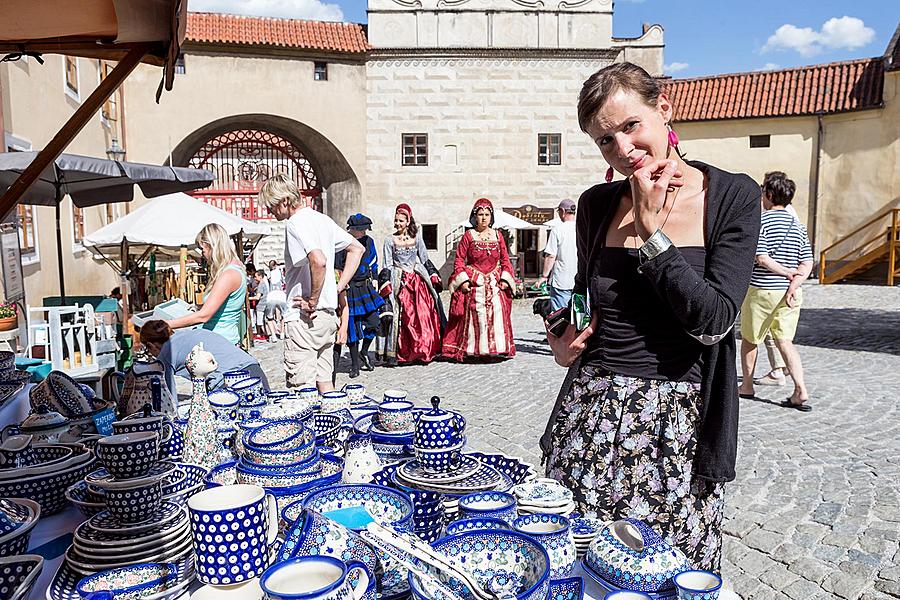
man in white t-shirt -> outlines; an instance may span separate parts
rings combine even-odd
[[[538,287],[546,280],[550,297],[551,310],[555,311],[568,305],[571,297],[574,286],[577,266],[576,231],[575,227],[576,213],[576,203],[569,199],[563,199],[557,207],[557,215],[562,223],[552,228],[544,252],[542,275],[536,284]]]
[[[268,180],[259,193],[259,200],[278,221],[285,221],[285,264],[284,281],[289,306],[284,312],[285,346],[284,361],[288,388],[315,384],[321,393],[332,390],[333,355],[332,350],[339,324],[338,307],[338,294],[346,289],[357,268],[364,251],[363,246],[327,216],[314,210],[293,181],[280,174]],[[334,260],[335,252],[347,250],[346,264],[339,281],[335,281]]]

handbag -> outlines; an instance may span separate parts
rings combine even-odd
[[[177,416],[177,403],[166,383],[165,365],[154,358],[152,361],[135,361],[125,374],[122,391],[117,401],[118,414],[123,417],[139,411],[147,404],[153,405],[152,380],[158,378],[160,385],[160,406],[152,408],[174,420]]]

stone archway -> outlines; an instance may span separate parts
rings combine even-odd
[[[349,163],[337,147],[321,133],[307,125],[289,118],[263,114],[245,114],[226,117],[206,124],[185,137],[172,151],[171,162],[172,166],[192,166],[191,161],[206,144],[232,132],[249,131],[266,132],[283,141],[285,146],[296,148],[297,162],[300,171],[305,171],[298,179],[301,188],[315,186],[324,193],[323,211],[340,222],[347,215],[360,210],[362,197],[360,182]],[[308,168],[303,167],[301,163],[306,163]]]

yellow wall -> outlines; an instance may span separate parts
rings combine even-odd
[[[46,54],[44,66],[32,59],[0,65],[0,94],[3,104],[3,129],[37,151],[45,146],[99,83],[99,62],[94,60],[79,58],[79,98],[74,98],[65,92],[64,61],[61,55]],[[92,258],[90,253],[73,245],[72,202],[67,197],[62,204],[61,219],[63,266],[67,295],[105,295],[116,285],[116,275],[106,264]],[[37,226],[37,257],[23,260],[27,303],[38,306],[45,296],[59,295],[55,219],[55,210],[50,207],[33,207]],[[105,158],[112,132],[109,124],[104,123],[98,112],[69,145],[64,152]],[[85,208],[85,234],[89,233],[106,224],[106,207]],[[115,210],[124,215],[124,208],[120,204]]]

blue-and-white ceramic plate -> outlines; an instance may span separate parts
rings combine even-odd
[[[92,528],[102,532],[113,533],[126,532],[135,533],[144,532],[166,524],[184,516],[185,509],[178,505],[171,502],[163,502],[152,518],[147,522],[132,525],[120,523],[118,519],[107,510],[97,514],[87,521]]]
[[[86,475],[85,480],[88,484],[95,485],[99,487],[110,484],[114,485],[123,481],[114,477],[105,467],[101,467]],[[159,478],[168,479],[174,476],[173,472],[176,468],[176,463],[169,461],[160,461],[153,465],[148,473],[142,478]]]
[[[425,470],[415,459],[407,461],[400,465],[398,473],[403,479],[414,483],[435,484],[451,483],[462,480],[472,475],[479,470],[481,463],[479,459],[468,455],[461,455],[460,462],[458,466],[450,472],[446,473],[431,473]]]
[[[479,469],[474,473],[459,481],[440,483],[424,483],[406,480],[399,471],[394,473],[393,479],[396,484],[402,484],[414,486],[425,490],[444,494],[461,495],[481,491],[496,490],[503,481],[498,471],[487,465],[480,465]]]

